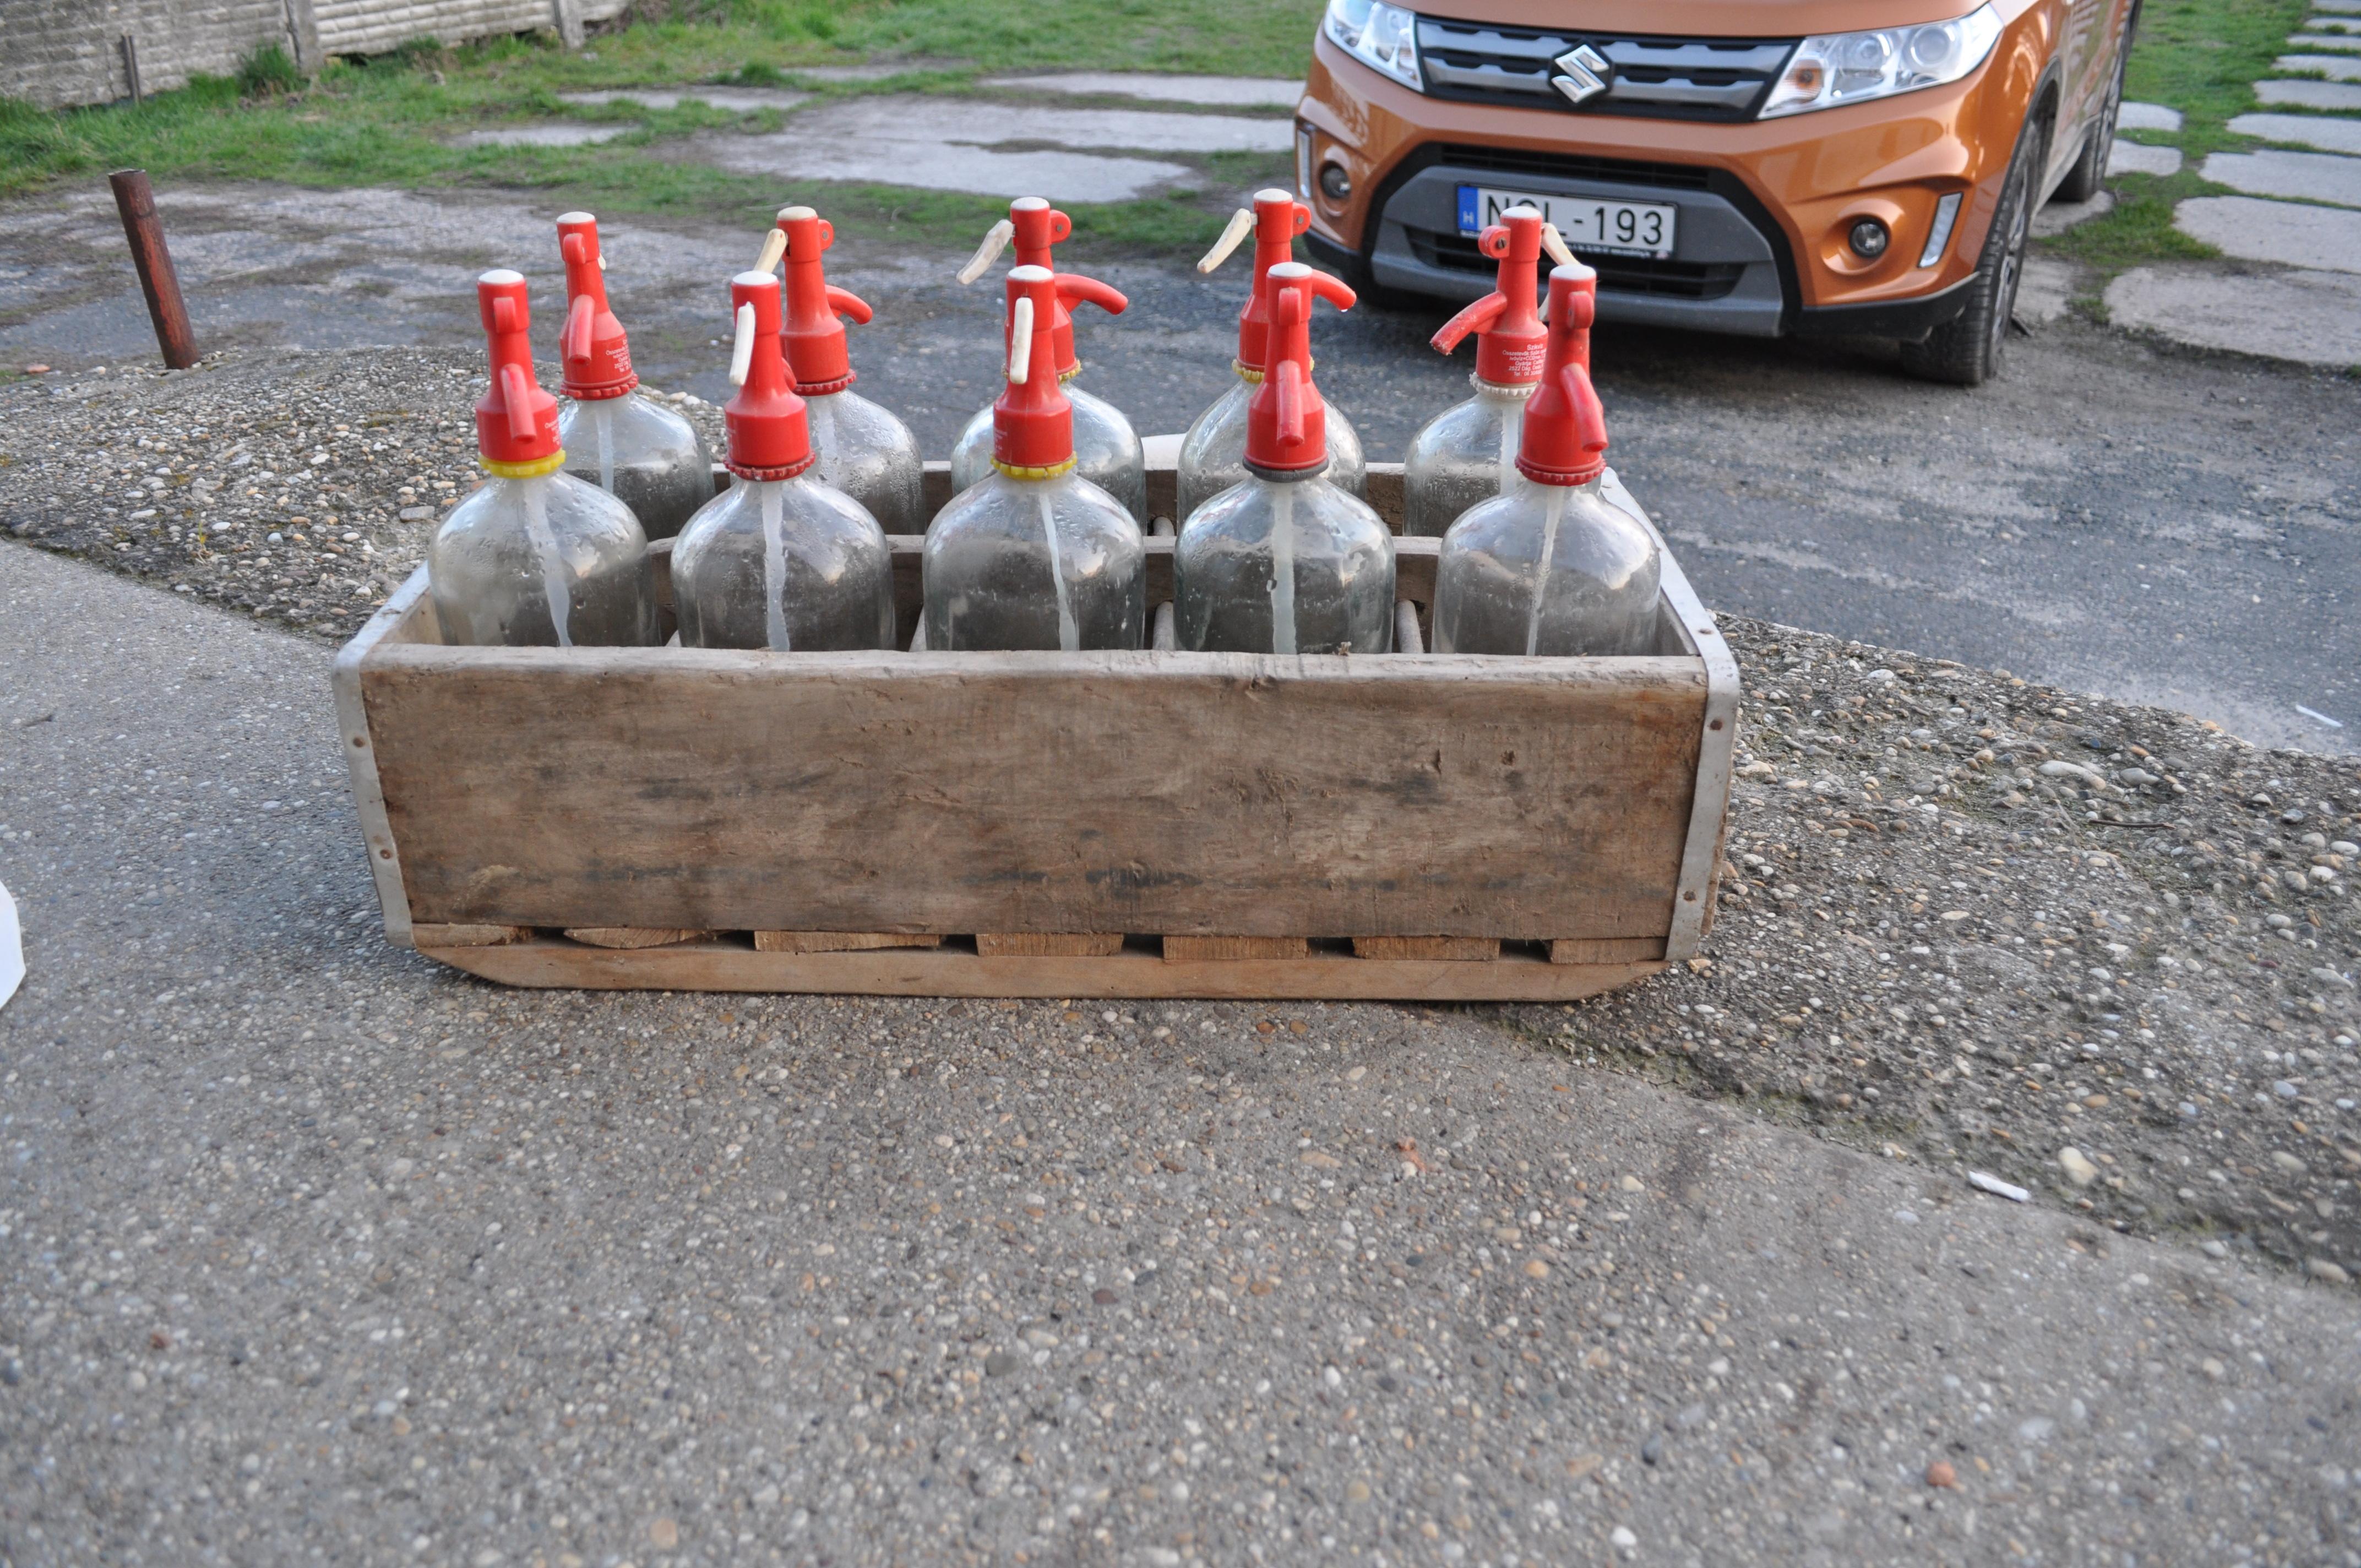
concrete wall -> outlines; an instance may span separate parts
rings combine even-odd
[[[423,35],[452,42],[556,26],[576,33],[582,22],[609,20],[624,11],[629,0],[0,0],[0,94],[49,107],[109,102],[128,96],[130,87],[120,41],[126,34],[135,38],[143,90],[154,93],[182,85],[193,72],[227,73],[258,45],[277,41],[301,60],[313,41],[304,27],[315,25],[318,52],[327,55],[379,53]]]

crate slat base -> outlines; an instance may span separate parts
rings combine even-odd
[[[742,941],[718,940],[645,948],[604,948],[543,938],[501,947],[420,948],[426,957],[499,983],[527,987],[972,997],[1237,999],[1408,1001],[1573,1001],[1637,981],[1665,968],[1662,961],[1566,964],[1517,953],[1488,963],[1371,959],[1328,953],[1290,959],[1171,960],[1144,943],[1106,957],[988,957],[959,948],[801,953],[760,952]]]
[[[979,955],[988,958],[1093,958],[1112,956],[1121,950],[1125,938],[1120,934],[981,933],[974,937]]]
[[[568,927],[564,934],[573,941],[603,948],[633,949],[671,946],[713,936],[712,930],[697,928],[609,927]]]
[[[1308,938],[1279,937],[1205,937],[1167,936],[1161,938],[1162,955],[1167,961],[1177,962],[1235,959],[1282,959],[1309,958],[1310,948]]]
[[[1463,961],[1489,961],[1499,959],[1501,946],[1498,938],[1451,937],[1378,937],[1353,938],[1356,954],[1366,959],[1420,959]]]
[[[752,935],[756,950],[763,952],[805,954],[893,948],[939,947],[941,936],[896,933],[872,933],[756,930]]]
[[[422,947],[459,948],[503,945],[529,940],[536,934],[532,927],[473,924],[417,924],[412,927],[414,943]]]

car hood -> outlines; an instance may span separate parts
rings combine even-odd
[[[1641,36],[1686,37],[1782,38],[1946,20],[1975,9],[1974,0],[1411,0],[1416,11],[1437,17],[1517,27],[1608,31]]]

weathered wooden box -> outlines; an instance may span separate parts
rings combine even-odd
[[[517,985],[999,996],[1569,999],[1630,981],[1694,954],[1711,917],[1739,694],[1735,663],[1668,553],[1658,650],[1647,658],[1538,660],[1424,654],[1283,657],[1176,652],[991,653],[488,649],[442,646],[423,566],[339,655],[334,671],[343,742],[390,938],[472,973]],[[1438,541],[1398,540],[1400,595],[1426,614]],[[918,536],[894,539],[904,639],[919,620]],[[1151,540],[1149,604],[1170,598],[1170,539]],[[1371,471],[1372,503],[1399,519],[1399,466]],[[1151,475],[1151,504],[1171,499],[1170,466]]]

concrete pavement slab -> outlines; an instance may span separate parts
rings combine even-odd
[[[2335,33],[2298,35],[2290,38],[2287,41],[2290,48],[2315,51],[2340,52],[2361,51],[2361,36]]]
[[[606,1562],[1336,1562],[1796,1563],[2234,1560],[2350,1563],[2356,1515],[2348,1418],[2361,1389],[2361,1303],[2350,1289],[2117,1234],[2075,1212],[2062,1177],[2029,1206],[1598,1066],[1626,1009],[1540,1010],[1510,1030],[1465,1010],[1191,1005],[1155,1009],[499,992],[383,948],[342,782],[322,649],[18,547],[0,546],[0,643],[10,711],[52,717],[0,735],[11,824],[0,872],[27,890],[33,973],[0,1022],[12,1179],[0,1216],[0,1341],[19,1459],[0,1475],[0,1542],[14,1561],[382,1564]]]
[[[599,144],[631,134],[637,127],[627,126],[556,123],[541,125],[499,127],[469,132],[449,138],[448,145],[460,148],[512,147],[561,148]]]
[[[1303,93],[1301,80],[1199,75],[1169,75],[1143,72],[1071,72],[1027,76],[1008,76],[987,79],[982,85],[995,89],[1074,95],[1106,95],[1210,106],[1292,108]]]
[[[2111,323],[2190,345],[2339,368],[2361,366],[2361,278],[2351,273],[2309,270],[2251,276],[2225,276],[2212,269],[2141,268],[2122,274],[2108,285],[2104,297]]]
[[[2315,269],[2361,273],[2361,213],[2240,196],[2191,198],[2180,203],[2174,216],[2175,227],[2234,258]]]
[[[2115,203],[2113,192],[2103,189],[2086,202],[2069,203],[2053,200],[2037,212],[2032,222],[2032,231],[2037,236],[2048,237],[2060,234],[2080,224],[2113,212]]]
[[[809,100],[810,94],[785,90],[697,84],[676,88],[641,87],[563,93],[556,95],[564,102],[592,106],[624,102],[655,109],[671,109],[685,102],[698,102],[722,111],[741,113],[766,110],[788,110]]]
[[[2202,170],[2204,179],[2246,193],[2298,199],[2361,208],[2361,159],[2327,153],[2265,150],[2252,153],[2215,153],[2208,156]]]
[[[2258,102],[2268,105],[2299,107],[2336,112],[2361,112],[2361,84],[2296,80],[2264,79],[2252,84]]]
[[[2110,176],[2132,173],[2166,177],[2179,172],[2183,161],[2182,152],[2177,148],[2152,146],[2119,138],[2112,144],[2107,170]]]
[[[2015,313],[2021,321],[2032,324],[2048,324],[2065,316],[2079,284],[2081,270],[2073,263],[2048,257],[2036,256],[2026,258]]]
[[[2361,16],[2315,15],[2308,19],[2305,26],[2312,32],[2330,32],[2349,35],[2361,31]]]
[[[2120,128],[2176,133],[2181,129],[2183,119],[2180,111],[2160,104],[2127,100],[2120,104],[2118,123]]]
[[[2361,120],[2348,120],[2324,115],[2286,115],[2258,113],[2235,115],[2226,125],[2231,132],[2270,141],[2311,146],[2336,153],[2361,154]]]
[[[2274,60],[2274,69],[2284,71],[2301,72],[2323,77],[2333,82],[2361,82],[2361,60],[2344,56],[2322,54],[2290,54],[2279,57]]]

